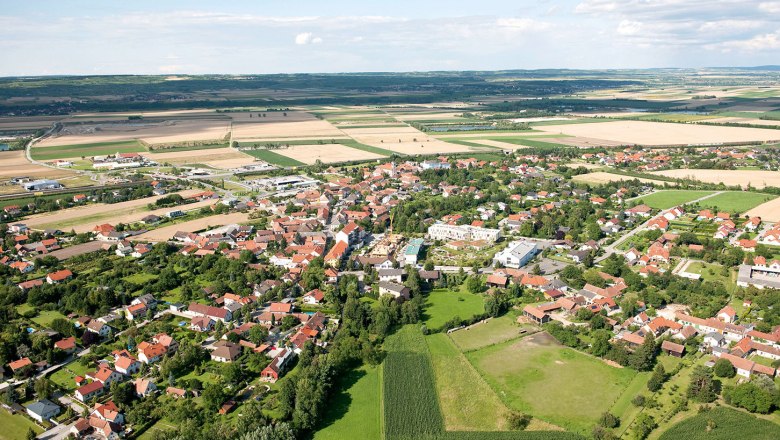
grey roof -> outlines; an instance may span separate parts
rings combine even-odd
[[[400,293],[404,291],[407,287],[403,285],[395,283],[389,282],[380,282],[379,284],[379,288],[391,291]]]
[[[61,407],[55,404],[47,399],[43,399],[38,401],[27,406],[27,409],[31,412],[37,415],[42,416],[46,413],[54,409],[58,409]]]
[[[382,269],[378,270],[378,272],[379,277],[388,276],[403,276],[406,272],[402,269]]]

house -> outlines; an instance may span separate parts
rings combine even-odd
[[[135,392],[137,397],[144,397],[149,395],[157,391],[157,387],[154,383],[147,379],[143,378],[138,378],[133,382],[135,387]]]
[[[238,359],[241,354],[241,346],[232,342],[221,340],[213,345],[218,348],[211,352],[211,359],[218,362],[232,362]]]
[[[287,314],[292,313],[293,307],[293,303],[273,302],[269,306],[268,311],[272,313],[282,313]]]
[[[491,274],[486,278],[486,283],[488,286],[505,288],[509,282],[509,278],[499,274]]]
[[[82,386],[75,391],[75,396],[78,400],[82,402],[86,402],[97,396],[102,395],[105,391],[102,383],[98,381],[94,381],[90,383]]]
[[[119,425],[124,425],[124,416],[116,405],[112,400],[110,400],[103,404],[99,403],[95,404],[94,410],[92,411],[91,415],[105,421]]]
[[[96,372],[90,372],[86,373],[87,378],[91,378],[95,381],[101,382],[104,386],[108,386],[114,382],[121,382],[124,378],[124,376],[116,371],[106,366],[106,364],[100,364]]]
[[[179,388],[171,387],[167,387],[166,390],[166,395],[169,395],[176,399],[186,397],[187,393],[187,391],[183,389]]]
[[[549,314],[546,313],[538,308],[531,305],[527,305],[523,310],[523,315],[527,318],[538,324],[541,324],[549,322],[551,318]]]
[[[55,417],[60,413],[61,409],[59,405],[55,404],[47,399],[42,399],[27,406],[26,411],[29,416],[41,423]]]
[[[114,364],[116,371],[125,375],[131,375],[137,373],[141,368],[141,362],[131,357],[121,356],[117,358]]]
[[[138,346],[138,357],[140,361],[146,364],[157,362],[168,352],[167,348],[161,344],[157,343],[150,343],[146,341],[142,341]]]
[[[736,312],[734,308],[728,305],[724,307],[717,313],[716,318],[724,322],[729,323],[734,323],[736,316]]]
[[[212,330],[215,324],[214,320],[208,317],[204,316],[192,318],[189,328],[194,331],[203,332],[208,332]]]
[[[48,284],[56,284],[61,282],[66,281],[72,278],[74,274],[69,270],[66,269],[62,270],[47,274],[46,280]]]
[[[107,325],[100,321],[96,319],[90,321],[87,325],[87,330],[97,334],[101,337],[108,337],[111,333],[111,328]]]
[[[403,285],[391,282],[379,281],[379,295],[391,295],[397,299],[399,298],[408,299],[410,295],[410,289]]]
[[[664,340],[661,345],[661,350],[669,355],[674,356],[680,358],[683,356],[685,350],[685,346],[680,344],[675,343],[667,340]]]
[[[500,264],[505,267],[514,268],[519,268],[524,266],[533,259],[538,252],[537,244],[522,240],[518,241],[512,242],[503,250],[495,254],[493,259],[494,263]]]
[[[201,316],[209,317],[217,321],[227,322],[232,320],[232,312],[224,308],[214,307],[193,302],[189,304],[188,310],[184,313],[194,317]]]
[[[54,343],[54,348],[62,351],[68,354],[72,354],[76,349],[75,337],[67,337],[69,338],[64,338]]]
[[[148,310],[145,304],[139,303],[138,304],[130,305],[126,310],[127,319],[132,321],[137,318],[145,316]]]
[[[721,347],[726,346],[727,342],[725,338],[721,333],[715,332],[711,332],[706,334],[703,339],[703,343],[711,348]]]
[[[285,367],[294,356],[294,352],[292,350],[282,349],[274,358],[271,362],[261,373],[261,380],[269,382],[276,382],[279,378],[284,370]]]
[[[379,269],[378,272],[378,276],[380,281],[393,282],[397,283],[401,283],[406,272],[402,269]]]
[[[314,289],[304,295],[303,300],[304,304],[315,305],[319,304],[323,301],[325,294],[322,290],[318,289]]]

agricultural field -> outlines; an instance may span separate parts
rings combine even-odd
[[[77,143],[62,145],[47,145],[42,142],[33,146],[31,150],[32,159],[40,161],[47,161],[59,159],[71,159],[96,156],[104,156],[119,153],[133,153],[146,152],[147,150],[141,143],[136,140],[127,140],[123,141],[108,141],[89,143]]]
[[[694,416],[674,425],[660,436],[659,440],[674,440],[678,439],[695,440],[703,439],[710,440],[729,440],[738,439],[767,440],[780,438],[780,425],[764,420],[743,412],[723,407],[717,407]],[[714,421],[714,428],[708,430],[707,425],[710,420]]]
[[[553,337],[546,333],[538,333],[521,339],[492,346],[465,354],[469,360],[509,408],[525,412],[548,422],[579,433],[589,433],[601,414],[609,409],[621,395],[637,373],[630,369],[612,367],[599,360],[558,344]]]
[[[628,181],[637,180],[643,183],[661,185],[668,183],[661,180],[656,180],[612,173],[600,171],[577,175],[571,179],[575,182],[587,183],[597,185],[614,182]]]
[[[292,167],[303,166],[306,164],[304,163],[276,152],[278,150],[259,149],[254,150],[243,150],[248,154],[256,158],[277,166],[286,167]]]
[[[756,207],[779,197],[775,195],[752,192],[729,191],[710,197],[698,203],[702,207],[715,208],[720,211],[743,213],[747,212]]]
[[[492,318],[472,325],[463,329],[458,330],[449,334],[449,336],[457,347],[463,352],[467,352],[520,337],[522,329],[527,331],[533,327],[521,326],[516,323],[516,313],[508,313],[500,317]]]
[[[408,155],[442,153],[455,153],[472,151],[471,147],[444,142],[409,126],[401,127],[357,128],[343,128],[343,132],[362,144],[393,151],[397,153]]]
[[[427,297],[426,307],[423,316],[423,321],[425,325],[432,329],[439,328],[448,321],[456,317],[463,319],[467,319],[478,314],[484,313],[484,300],[482,296],[462,291],[456,291],[448,289],[434,289]]]
[[[540,126],[536,129],[553,133],[561,133],[574,136],[627,144],[655,146],[670,145],[689,145],[756,141],[761,142],[780,140],[780,134],[777,130],[765,129],[667,123],[659,122],[629,121],[615,121],[606,123],[592,123]]]
[[[274,153],[287,157],[299,162],[309,165],[315,164],[318,161],[325,163],[333,163],[362,160],[379,159],[385,157],[374,153],[351,148],[337,143],[338,144],[321,144],[299,145],[291,145],[290,147],[273,150]]]
[[[381,439],[381,390],[380,369],[376,367],[362,367],[348,373],[341,381],[338,394],[331,399],[324,418],[314,436],[314,440],[339,440],[348,438]]]
[[[775,199],[759,205],[745,212],[745,215],[752,216],[756,216],[760,217],[765,221],[776,222],[780,221],[780,198],[775,198]]]
[[[738,186],[745,188],[748,186],[759,189],[769,186],[780,187],[780,172],[760,170],[725,170],[703,169],[672,169],[674,170],[655,171],[649,173],[652,174],[674,178],[687,179],[716,184],[722,183],[728,186]]]
[[[302,139],[309,138],[342,137],[345,135],[339,129],[326,120],[320,120],[315,118],[311,115],[305,116],[298,116],[300,113],[293,114],[288,112],[287,120],[282,120],[277,119],[267,122],[256,121],[251,123],[233,124],[233,139],[238,140],[278,140],[296,138]]]
[[[225,139],[229,132],[230,122],[227,118],[217,119],[197,118],[199,119],[172,119],[161,121],[103,121],[96,123],[81,123],[74,125],[67,125],[54,135],[43,139],[35,148],[103,143],[116,143],[126,141],[139,140],[149,145]]]
[[[207,149],[170,151],[164,150],[158,150],[144,155],[148,158],[160,164],[169,163],[173,165],[202,164],[215,168],[224,169],[236,168],[256,162],[254,158],[235,149],[227,147],[219,147],[217,148]]]
[[[4,181],[11,178],[19,176],[27,176],[33,178],[49,178],[56,179],[75,175],[75,172],[65,169],[56,169],[33,164],[26,159],[24,151],[8,151],[6,152],[0,152],[0,180]],[[8,185],[13,188],[13,192],[19,192],[24,191],[19,185]]]
[[[715,193],[714,191],[686,190],[665,190],[655,192],[651,194],[638,197],[634,200],[638,203],[643,203],[655,209],[667,209],[690,202]],[[699,203],[704,203],[708,200],[706,199]]]
[[[133,241],[144,241],[157,242],[166,241],[172,238],[177,231],[194,232],[205,230],[235,223],[246,223],[249,219],[248,213],[232,213],[230,214],[223,214],[205,217],[193,220],[166,226],[132,237]]]

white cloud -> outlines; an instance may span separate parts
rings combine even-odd
[[[296,35],[294,40],[296,45],[318,44],[323,42],[322,37],[316,37],[310,32],[303,32],[305,33],[300,33]]]
[[[628,20],[622,20],[619,24],[617,28],[617,33],[621,35],[627,36],[636,35],[640,33],[643,26],[641,22]]]
[[[780,13],[780,1],[772,1],[768,2],[761,2],[759,5],[759,9],[762,11],[769,13]]]
[[[749,39],[743,40],[726,41],[722,43],[711,45],[707,48],[714,49],[719,49],[725,52],[729,52],[733,50],[756,52],[758,51],[775,50],[780,49],[780,29],[777,32],[757,35]]]
[[[521,31],[538,31],[545,30],[550,28],[550,23],[535,20],[527,18],[500,18],[496,20],[496,25],[503,27]]]

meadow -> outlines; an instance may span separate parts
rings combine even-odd
[[[521,327],[515,322],[516,314],[509,313],[500,317],[490,319],[456,331],[449,334],[449,336],[458,348],[464,352],[474,350],[516,338],[520,336]]]
[[[31,155],[34,160],[45,161],[50,160],[74,158],[112,155],[118,153],[123,153],[146,152],[147,150],[141,143],[136,140],[130,140],[126,141],[114,141],[67,145],[41,146],[36,146],[31,149]]]
[[[270,150],[264,149],[258,149],[256,150],[243,150],[246,154],[274,165],[277,165],[283,167],[290,167],[305,166],[306,164],[297,160],[288,157]]]
[[[4,409],[0,407],[0,425],[2,428],[0,431],[0,439],[5,440],[16,440],[26,438],[25,436],[29,429],[33,429],[36,434],[40,434],[43,430],[30,420],[26,415],[18,414],[13,415]]]
[[[728,191],[714,196],[700,202],[699,205],[703,207],[714,208],[720,211],[744,213],[762,204],[775,199],[776,195],[767,194],[752,192]]]
[[[467,319],[479,314],[484,313],[484,300],[481,296],[463,291],[456,291],[448,289],[434,289],[428,296],[425,310],[423,316],[423,321],[425,325],[432,329],[439,328],[448,321],[456,317],[463,319]]]
[[[589,433],[601,414],[609,409],[630,383],[636,374],[633,370],[609,366],[600,360],[560,345],[548,333],[538,333],[521,339],[491,346],[465,355],[509,408],[528,413],[545,421],[579,433]]]
[[[714,191],[688,190],[661,190],[648,195],[644,195],[635,199],[639,203],[643,203],[655,209],[667,209],[693,201],[714,193]],[[701,203],[705,203],[704,199]]]
[[[348,438],[358,438],[373,439],[381,437],[381,423],[380,419],[381,411],[381,388],[380,369],[376,367],[369,367],[365,366],[348,373],[340,378],[339,392],[330,400],[325,416],[314,436],[314,440],[338,440]]]

